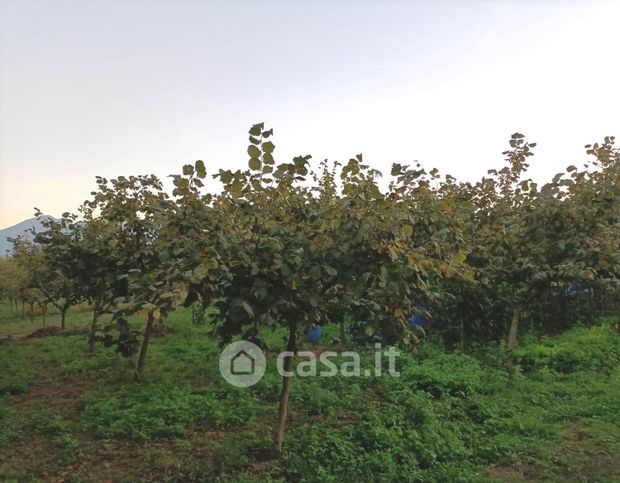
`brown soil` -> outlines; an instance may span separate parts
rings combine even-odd
[[[620,466],[618,462],[619,455],[611,454],[598,448],[595,443],[582,432],[578,422],[572,422],[563,430],[557,449],[554,454],[553,461],[555,465],[553,473],[556,478],[561,477],[562,482],[571,482],[610,481],[620,480]],[[520,461],[517,461],[511,465],[502,467],[492,466],[486,475],[489,479],[505,482],[518,482],[539,481],[549,479],[544,477],[544,470]]]

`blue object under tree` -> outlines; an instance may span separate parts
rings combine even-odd
[[[575,296],[579,294],[593,294],[594,292],[593,288],[592,287],[588,287],[578,283],[568,283],[567,286],[567,291],[570,296]]]
[[[317,324],[316,324],[307,332],[304,338],[306,342],[314,343],[318,343],[320,339],[321,333],[321,326]]]
[[[428,316],[428,310],[423,306],[419,305],[415,307],[416,310],[414,314],[408,319],[411,325],[415,327],[423,327],[427,324],[427,320],[421,315]]]

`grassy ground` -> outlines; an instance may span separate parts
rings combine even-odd
[[[525,336],[518,351],[522,371],[510,381],[502,370],[503,350],[499,344],[474,349],[472,355],[448,353],[435,343],[425,342],[420,357],[402,354],[397,363],[401,377],[323,378],[294,379],[284,458],[278,462],[267,458],[280,382],[271,356],[265,377],[252,388],[240,389],[227,385],[218,372],[219,347],[208,334],[208,326],[192,326],[189,311],[177,311],[168,320],[169,332],[154,338],[148,357],[144,383],[132,383],[131,362],[100,346],[95,356],[87,355],[86,336],[78,331],[36,338],[15,337],[0,344],[0,480],[35,481],[457,481],[620,481],[620,339],[607,321],[590,328],[578,328],[557,337],[541,340]],[[22,322],[5,307],[0,309],[0,336],[29,332],[40,327],[40,322]],[[74,309],[68,318],[70,328],[88,324],[90,313]],[[283,333],[269,335],[273,347],[283,346]],[[362,356],[362,367],[373,368],[373,353]],[[337,329],[329,327],[322,341],[326,347]],[[48,325],[58,324],[57,316],[49,316]]]
[[[23,337],[30,334],[39,329],[46,327],[60,327],[60,316],[59,311],[52,306],[48,306],[48,316],[44,319],[42,315],[42,309],[38,306],[34,306],[34,316],[33,321],[30,320],[29,309],[28,305],[24,309],[24,313],[25,317],[21,317],[22,311],[21,305],[16,309],[10,310],[8,305],[0,303],[0,340],[6,337]],[[73,307],[67,314],[66,324],[68,329],[88,326],[92,317],[92,313],[85,304],[77,307]]]

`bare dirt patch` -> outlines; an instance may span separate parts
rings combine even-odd
[[[79,335],[88,333],[89,329],[89,326],[74,327],[67,329],[62,329],[56,326],[49,326],[36,330],[23,338],[28,339],[34,339],[47,337],[59,335],[67,336],[72,335]]]
[[[83,398],[87,393],[95,388],[98,383],[94,380],[84,377],[61,378],[56,368],[49,366],[40,372],[31,384],[28,392],[13,396],[8,400],[10,404],[18,413],[26,413],[32,406],[43,406],[52,413],[60,413],[64,415],[69,415],[80,410]]]
[[[506,482],[540,481],[550,469],[553,478],[565,482],[604,481],[620,479],[620,455],[608,452],[600,448],[594,440],[581,431],[579,422],[572,422],[565,427],[562,433],[552,460],[552,468],[544,468],[537,465],[531,465],[519,460],[508,466],[490,466],[486,476],[491,479]]]
[[[0,468],[0,477],[10,479],[14,478],[17,480],[24,478],[26,475],[30,476],[39,475],[44,478],[47,474],[47,468],[54,463],[54,455],[49,449],[53,442],[53,437],[46,435],[32,437],[26,442],[20,444],[8,445],[0,449],[0,461],[2,461]]]
[[[524,462],[519,460],[508,466],[496,466],[492,465],[487,473],[487,477],[493,480],[513,483],[513,482],[536,481],[540,481],[540,476],[536,469],[533,465],[529,465]]]
[[[595,481],[601,479],[612,479],[620,478],[620,455],[611,453],[602,449],[582,431],[579,422],[572,422],[563,430],[561,451],[556,452],[556,460],[565,469],[564,474],[568,481]]]

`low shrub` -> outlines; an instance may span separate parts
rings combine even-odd
[[[98,437],[107,438],[112,437],[134,439],[147,439],[151,437],[173,437],[182,436],[189,425],[203,421],[218,427],[245,421],[252,417],[256,412],[248,401],[249,395],[245,396],[241,391],[227,391],[219,393],[210,391],[194,392],[188,389],[159,384],[124,387],[113,392],[95,394],[90,396],[81,415],[81,422],[84,429],[94,432]]]
[[[544,337],[539,340],[533,340],[517,348],[515,356],[522,369],[527,372],[538,371],[545,369],[550,369],[560,373],[567,373],[584,370],[589,371],[607,370],[616,366],[620,360],[620,339],[607,324],[586,328],[579,327],[570,330],[560,336],[550,337]]]

